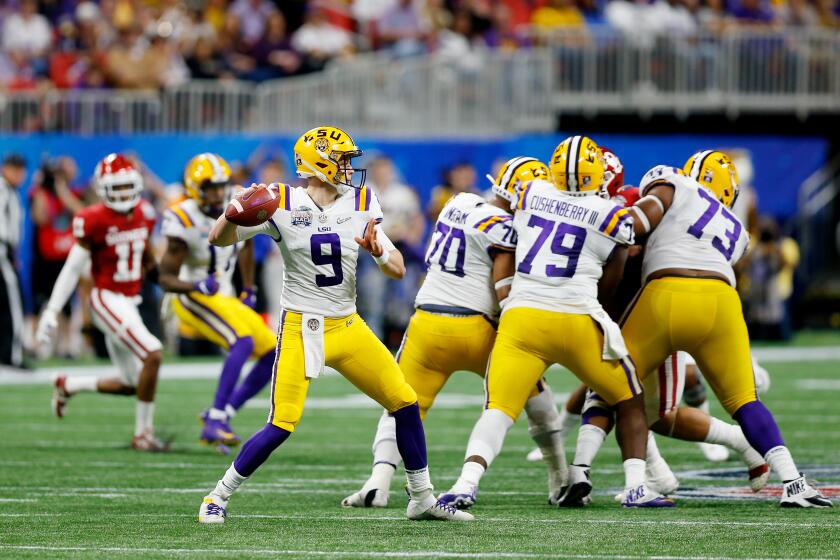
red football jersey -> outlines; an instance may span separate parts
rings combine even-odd
[[[140,292],[142,279],[142,258],[156,220],[154,208],[146,200],[142,200],[128,215],[114,211],[100,202],[78,212],[74,218],[73,225],[74,236],[90,247],[91,257],[91,273],[96,287],[130,296],[136,295]]]

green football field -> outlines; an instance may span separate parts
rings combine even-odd
[[[199,430],[196,415],[211,399],[218,362],[166,366],[207,378],[194,379],[165,377],[160,382],[156,422],[159,431],[176,437],[170,454],[140,454],[128,448],[134,418],[132,399],[87,394],[71,399],[65,420],[51,417],[48,384],[4,384],[0,389],[0,422],[4,435],[0,467],[0,558],[234,557],[239,558],[640,558],[840,558],[840,507],[829,510],[782,510],[777,506],[778,483],[756,496],[749,492],[741,463],[708,464],[694,444],[659,438],[660,448],[681,480],[677,509],[657,511],[622,510],[611,498],[623,481],[618,450],[612,437],[593,468],[594,504],[582,510],[558,510],[547,505],[543,464],[524,461],[531,447],[523,419],[512,429],[502,453],[483,480],[474,524],[406,521],[402,474],[395,477],[388,509],[348,510],[338,506],[342,497],[358,489],[369,473],[371,440],[380,412],[341,377],[328,375],[312,383],[307,411],[297,432],[253,477],[231,501],[225,526],[201,526],[195,521],[199,503],[231,461],[196,442]],[[823,354],[798,346],[798,355],[769,357],[764,363],[773,380],[766,398],[800,467],[836,498],[840,494],[840,360],[829,350]],[[482,388],[479,378],[463,372],[454,376],[426,423],[432,478],[438,490],[446,490],[457,476],[469,433],[480,412]],[[264,423],[268,392],[263,392],[235,421],[234,426],[245,438]],[[559,395],[576,386],[570,374],[556,369],[547,378]],[[715,401],[713,412],[723,415]]]

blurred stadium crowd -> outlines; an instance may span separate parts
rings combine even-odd
[[[28,308],[24,344],[31,359],[56,355],[70,359],[92,351],[105,357],[105,348],[100,332],[91,326],[87,302],[90,282],[81,282],[78,297],[65,308],[55,348],[36,348],[34,330],[40,309],[46,305],[56,279],[74,241],[71,224],[73,214],[96,199],[88,174],[79,168],[71,156],[57,156],[43,162],[32,174],[26,171],[36,166],[13,153],[4,158],[0,183],[17,190],[19,197],[28,199],[31,234],[17,238],[31,240],[33,255],[31,281],[32,302]],[[491,195],[475,167],[467,161],[448,168],[425,204],[386,153],[367,155],[368,183],[377,193],[385,214],[384,229],[406,258],[407,274],[403,281],[391,281],[377,271],[372,259],[359,258],[359,310],[376,334],[392,348],[398,347],[413,310],[413,300],[425,272],[425,245],[429,231],[445,202],[460,191]],[[778,223],[771,217],[757,215],[756,195],[750,184],[750,161],[743,161],[741,206],[735,209],[752,234],[754,248],[739,268],[739,285],[752,335],[761,338],[785,339],[791,336],[790,302],[793,291],[793,275],[799,259],[797,242],[783,235]],[[178,324],[164,303],[161,321],[161,292],[149,282],[144,288],[143,317],[152,332],[168,342],[170,349],[182,355],[215,354],[219,349]],[[272,325],[280,305],[282,265],[278,249],[267,236],[256,237],[258,310]],[[245,162],[232,162],[234,184],[282,182],[298,183],[284,156],[259,148]],[[168,184],[157,177],[148,163],[137,161],[144,174],[144,196],[161,212],[184,196],[181,183]],[[159,256],[166,246],[159,233],[153,242]]]
[[[386,51],[398,58],[429,53],[455,59],[477,49],[527,49],[553,30],[578,30],[583,38],[598,28],[609,28],[640,37],[673,34],[720,33],[729,28],[840,28],[840,2],[836,0],[314,0],[40,0],[1,0],[0,5],[0,88],[23,91],[50,88],[104,88],[155,89],[181,85],[192,79],[236,79],[258,81],[319,71],[331,60],[364,51]]]

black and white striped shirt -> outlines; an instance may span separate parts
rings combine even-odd
[[[14,250],[19,244],[22,227],[22,216],[20,203],[17,190],[11,186],[5,178],[0,177],[0,243]]]

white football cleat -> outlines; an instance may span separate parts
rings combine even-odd
[[[206,524],[221,524],[225,522],[227,505],[228,501],[222,499],[218,496],[210,494],[203,498],[198,515],[198,522]]]
[[[421,500],[410,498],[406,511],[407,518],[411,520],[432,520],[455,521],[472,521],[475,519],[473,515],[465,511],[461,511],[453,506],[436,499],[431,495]]]
[[[146,452],[151,452],[155,453],[160,452],[167,452],[170,448],[170,443],[158,439],[151,430],[147,430],[140,435],[133,436],[131,446],[134,450]]]
[[[560,499],[565,492],[568,486],[568,469],[562,472],[554,469],[549,469],[548,474],[548,485],[549,489],[548,500],[549,505],[558,505]]]
[[[770,472],[769,467],[766,463],[754,468],[748,470],[748,474],[751,488],[753,492],[758,492],[766,486],[770,477]]]
[[[649,489],[646,484],[642,484],[636,487],[624,490],[624,499],[622,502],[622,507],[633,508],[651,508],[674,507],[676,505],[673,500]]]
[[[820,494],[817,490],[810,486],[803,475],[798,478],[784,483],[783,493],[780,502],[780,507],[799,508],[828,508],[833,506],[832,502]]]
[[[703,442],[697,442],[698,446],[707,460],[711,462],[723,462],[728,460],[730,454],[729,449],[724,446],[716,444],[711,444]]]
[[[384,508],[388,506],[389,498],[389,490],[374,488],[367,490],[365,488],[350,495],[343,499],[341,503],[342,507],[352,508],[356,507],[361,508],[366,508],[373,507]]]
[[[526,460],[530,462],[537,462],[543,460],[543,455],[541,449],[537,447],[529,452],[526,457]]]
[[[67,376],[65,375],[58,375],[54,378],[53,385],[54,389],[51,401],[51,406],[54,414],[59,418],[63,418],[65,409],[67,402],[71,395],[67,391],[65,387]]]

